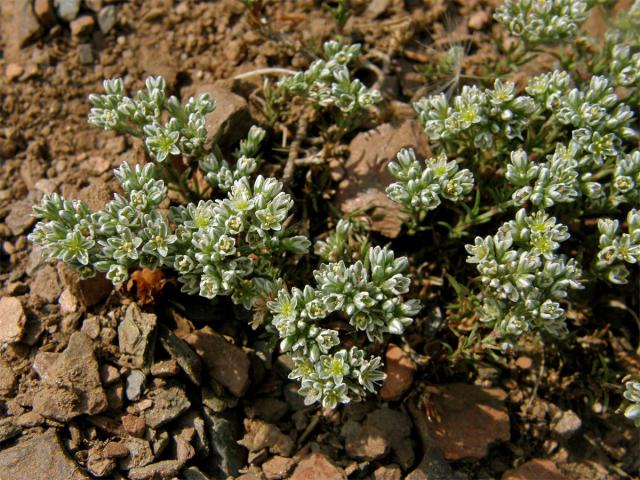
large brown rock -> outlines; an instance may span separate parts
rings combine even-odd
[[[72,459],[67,456],[54,430],[50,429],[44,433],[19,443],[13,447],[0,451],[0,478],[9,480],[54,480],[58,479],[71,480],[86,480],[90,478],[84,474]]]
[[[33,363],[40,366],[38,370],[43,384],[41,390],[34,395],[33,406],[35,411],[44,417],[67,421],[81,414],[95,415],[107,409],[108,405],[106,394],[100,381],[100,376],[93,343],[89,337],[83,332],[76,332],[71,336],[67,348],[60,354],[54,357],[48,356],[46,360],[38,358],[44,354],[39,353]]]
[[[372,229],[390,238],[398,237],[406,217],[402,212],[400,206],[385,195],[386,187],[394,181],[387,169],[388,164],[402,148],[413,148],[420,157],[428,156],[429,150],[426,137],[418,123],[413,120],[409,120],[399,125],[388,123],[379,126],[375,129],[358,134],[349,144],[350,156],[345,165],[346,177],[340,184],[336,201],[343,213],[350,214],[357,210],[365,211],[370,215],[372,222]]]
[[[226,341],[223,336],[219,334],[209,327],[205,327],[188,335],[184,339],[196,352],[201,357],[210,376],[223,385],[236,397],[244,396],[249,384],[249,374],[250,360],[242,349]]]
[[[485,388],[473,385],[455,383],[441,386],[436,394],[431,394],[425,403],[428,411],[426,416],[429,433],[433,439],[436,447],[440,449],[445,459],[450,461],[468,458],[481,459],[487,455],[489,446],[497,442],[510,440],[510,425],[508,413],[504,401],[506,394],[503,390],[495,388]]]

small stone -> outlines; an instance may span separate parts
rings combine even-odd
[[[179,368],[176,361],[172,359],[154,363],[150,371],[153,376],[158,377],[164,378],[169,377],[173,377],[179,373]]]
[[[391,0],[373,0],[369,2],[368,1],[368,5],[364,13],[364,16],[372,20],[377,18],[383,14],[389,7],[391,3]]]
[[[196,467],[192,466],[182,471],[182,480],[210,480],[209,477]]]
[[[349,457],[360,460],[372,461],[384,457],[387,453],[390,447],[383,433],[375,427],[370,425],[366,425],[362,427],[356,424],[357,428],[351,429],[345,437],[345,449]]]
[[[0,443],[4,442],[19,435],[22,431],[22,428],[15,423],[13,418],[7,418],[5,419],[0,419]]]
[[[14,480],[52,480],[56,479],[75,480],[90,480],[79,468],[75,461],[67,456],[53,428],[43,433],[32,437],[25,441],[20,442],[14,446],[0,451],[0,470],[2,478]]]
[[[23,74],[24,69],[21,65],[14,63],[8,63],[5,69],[5,75],[8,81],[12,81],[15,80]]]
[[[239,397],[243,396],[249,385],[249,372],[250,362],[248,357],[242,349],[228,342],[219,334],[209,327],[205,327],[188,335],[184,339],[198,354],[202,359],[211,377],[226,387],[234,396]]]
[[[100,336],[101,328],[100,321],[99,317],[95,316],[88,316],[83,322],[81,329],[81,331],[87,334],[91,338],[95,340]]]
[[[179,338],[165,326],[160,325],[159,332],[159,339],[162,346],[177,363],[195,385],[200,385],[200,378],[202,367],[201,361],[198,356],[185,341]]]
[[[77,297],[72,293],[70,289],[65,288],[60,295],[58,302],[60,306],[61,313],[65,314],[74,313],[79,309],[79,303]],[[88,335],[93,339],[97,338],[97,334],[96,336]],[[99,329],[98,332],[99,335]]]
[[[7,397],[11,395],[16,386],[16,377],[8,362],[7,362],[0,356],[0,397]]]
[[[31,0],[14,0],[13,5],[13,9],[14,15],[12,24],[13,32],[8,35],[15,35],[14,39],[17,41],[18,47],[23,47],[36,38],[42,33],[42,28],[33,10]]]
[[[96,13],[99,12],[103,5],[103,0],[83,0],[84,5],[89,9]]]
[[[146,397],[153,401],[153,406],[145,412],[145,418],[146,424],[155,429],[164,425],[177,418],[188,410],[191,405],[187,398],[183,388],[177,384],[169,384],[168,386],[152,390]]]
[[[55,12],[53,8],[51,0],[35,0],[33,6],[34,12],[36,16],[42,25],[49,27],[56,23]]]
[[[480,30],[489,22],[491,18],[488,12],[484,9],[481,9],[474,12],[469,16],[468,25],[470,29],[475,30]]]
[[[70,23],[70,28],[71,32],[74,37],[78,37],[87,35],[92,32],[95,25],[95,21],[93,17],[88,15],[84,15],[74,20]]]
[[[217,413],[205,406],[202,410],[209,434],[211,453],[208,457],[210,470],[215,473],[214,478],[238,477],[239,471],[247,462],[247,455],[246,450],[239,445],[238,441],[242,435],[241,420],[234,410],[228,410],[221,413]]]
[[[365,420],[364,425],[373,427],[384,436],[387,444],[391,447],[393,455],[396,461],[402,468],[407,469],[411,467],[414,463],[415,457],[411,436],[412,422],[406,413],[388,408],[381,408],[370,413]]]
[[[533,363],[532,359],[529,357],[525,356],[521,356],[517,358],[516,362],[516,366],[521,369],[523,370],[527,370],[531,368]]]
[[[225,145],[230,145],[235,143],[245,136],[248,131],[250,123],[250,118],[247,101],[242,97],[232,92],[231,90],[220,85],[209,84],[186,87],[181,93],[183,98],[187,98],[192,96],[196,97],[204,93],[208,93],[215,102],[216,107],[214,111],[206,115],[205,120],[208,134],[212,142],[221,142]]]
[[[79,60],[81,64],[86,65],[93,63],[94,59],[91,44],[86,43],[78,44],[78,52]]]
[[[118,327],[118,342],[121,353],[126,355],[127,359],[134,368],[144,368],[148,366],[152,349],[152,341],[155,330],[157,319],[154,314],[147,313],[143,313],[136,303],[131,303],[127,309],[125,314],[125,318],[121,321]]]
[[[430,434],[446,460],[459,460],[465,458],[481,459],[487,455],[489,446],[497,442],[510,440],[510,425],[508,413],[504,401],[506,394],[503,390],[498,389],[484,388],[473,385],[455,383],[441,386],[438,394],[431,394],[427,403],[433,406],[439,414],[437,417],[426,415],[427,424]]]
[[[102,453],[103,457],[108,458],[121,458],[125,457],[129,455],[129,451],[125,444],[120,442],[116,442],[110,441],[103,448]]]
[[[255,452],[268,447],[271,452],[285,456],[289,456],[293,452],[294,444],[293,440],[287,435],[281,432],[277,426],[257,419],[245,419],[245,435],[238,443],[244,446],[251,452]]]
[[[455,478],[452,470],[448,463],[444,460],[439,452],[432,448],[426,449],[426,451],[419,465],[407,475],[405,480],[421,480],[450,479]]]
[[[106,477],[112,473],[116,466],[116,462],[112,459],[103,457],[99,448],[94,447],[89,450],[86,465],[88,471],[93,475],[99,478]]]
[[[124,470],[128,470],[148,465],[152,463],[154,459],[154,455],[151,447],[148,441],[131,437],[123,440],[124,445],[127,449],[129,453],[128,456],[124,457],[119,460],[119,467]]]
[[[140,398],[142,394],[145,387],[146,381],[146,376],[142,371],[138,370],[134,370],[127,376],[126,383],[126,395],[129,400],[134,401]]]
[[[567,439],[574,435],[582,426],[582,422],[576,413],[571,410],[566,410],[561,413],[559,418],[552,428],[553,432],[562,438]]]
[[[31,284],[30,289],[32,295],[47,303],[53,304],[57,301],[62,291],[62,286],[57,273],[56,268],[50,265],[46,265],[39,269],[36,273]]]
[[[139,416],[133,415],[126,415],[122,417],[122,425],[125,431],[131,435],[135,437],[141,437],[144,435],[146,428],[146,423],[144,418]]]
[[[32,206],[31,202],[21,200],[13,203],[9,215],[5,218],[5,222],[11,231],[12,235],[18,236],[24,233],[34,224],[36,220],[32,213]]]
[[[11,343],[15,343],[21,340],[23,336],[27,319],[22,305],[19,299],[14,297],[2,297],[0,300],[0,345]]]
[[[504,473],[501,480],[567,480],[567,478],[560,472],[552,461],[540,459],[535,459],[525,463],[516,469],[509,470]]]
[[[401,348],[393,344],[390,344],[385,355],[385,372],[387,376],[383,382],[382,388],[379,393],[381,398],[386,401],[399,401],[405,393],[411,386],[416,369],[416,363]]]
[[[375,470],[373,476],[373,480],[402,480],[402,470],[398,466],[394,465],[388,465],[386,466],[382,466]]]
[[[109,386],[114,384],[120,380],[120,373],[117,368],[111,365],[104,363],[100,365],[100,375],[101,381],[104,386]],[[99,318],[97,317],[88,317],[91,318]]]
[[[50,195],[55,192],[57,188],[56,183],[48,179],[43,178],[36,181],[34,185],[35,189],[45,194]]]
[[[346,480],[347,477],[344,471],[330,462],[325,456],[320,453],[313,453],[301,461],[296,468],[291,477],[291,480]]]
[[[268,480],[278,480],[285,479],[295,464],[294,460],[290,458],[279,456],[275,456],[262,464],[262,469],[267,479]]]
[[[80,8],[80,0],[54,0],[54,4],[57,8],[58,16],[62,19],[67,22],[72,22],[77,16],[79,12]]]
[[[129,480],[167,479],[169,479],[176,476],[180,471],[184,463],[176,460],[165,460],[142,467],[132,468],[128,473]]]
[[[97,19],[99,27],[102,33],[105,34],[112,30],[115,25],[116,21],[116,10],[114,5],[110,5],[101,9],[98,14]]]
[[[34,410],[44,417],[66,421],[80,414],[95,415],[105,410],[108,406],[106,395],[101,383],[93,342],[87,335],[81,332],[76,332],[71,335],[67,348],[42,372],[41,377],[44,388],[37,393],[34,398]]]

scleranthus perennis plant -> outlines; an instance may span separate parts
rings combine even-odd
[[[449,161],[444,151],[437,157],[428,158],[422,163],[418,162],[413,149],[402,149],[397,155],[396,160],[389,163],[388,170],[397,181],[388,186],[386,190],[387,195],[395,202],[400,204],[411,217],[410,228],[415,229],[424,218],[427,212],[436,208],[441,204],[441,198],[454,202],[460,202],[463,197],[471,192],[474,182],[472,173],[467,169],[460,170],[456,160]]]
[[[387,248],[371,247],[364,260],[348,265],[343,261],[321,265],[314,273],[316,288],[308,285],[301,290],[282,288],[268,306],[273,314],[273,325],[279,334],[281,350],[290,354],[295,363],[289,378],[301,380],[300,394],[305,396],[305,403],[310,404],[320,400],[324,406],[333,408],[338,404],[360,399],[370,392],[374,392],[376,384],[384,379],[380,357],[369,357],[364,349],[354,346],[350,348],[336,348],[340,345],[339,330],[327,327],[325,319],[330,315],[347,322],[355,333],[363,332],[370,341],[381,341],[386,333],[401,334],[421,308],[418,300],[404,300],[402,296],[409,291],[410,278],[403,274],[409,264],[406,257],[395,258],[394,253]]]
[[[581,289],[581,270],[576,261],[556,252],[562,243],[570,237],[566,226],[556,223],[556,219],[540,210],[529,215],[524,208],[517,212],[515,219],[504,224],[494,236],[476,237],[474,244],[465,246],[469,254],[467,262],[475,264],[480,275],[479,280],[482,286],[482,305],[479,311],[482,320],[491,326],[504,347],[510,347],[518,337],[530,332],[547,334],[560,338],[566,331],[565,312],[560,303],[567,297],[568,289]]]

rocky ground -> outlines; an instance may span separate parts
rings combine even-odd
[[[30,205],[53,191],[100,208],[116,189],[111,172],[119,163],[143,161],[141,145],[87,125],[88,93],[99,92],[103,78],[123,77],[128,90],[140,87],[146,75],[164,75],[172,92],[185,97],[196,91],[210,91],[219,107],[208,119],[210,131],[233,143],[261,113],[256,93],[264,79],[250,73],[265,67],[301,68],[308,65],[318,44],[336,34],[335,24],[320,3],[309,0],[267,2],[261,23],[237,0],[205,1],[183,0],[57,0],[8,0],[1,2],[2,54],[0,58],[0,240],[0,480],[133,479],[358,479],[579,479],[632,478],[640,470],[639,434],[605,397],[584,401],[597,388],[559,362],[546,366],[538,349],[504,361],[449,365],[425,338],[437,309],[404,339],[386,346],[387,379],[378,397],[334,411],[304,405],[294,382],[288,381],[289,358],[268,353],[264,340],[247,326],[246,314],[224,302],[213,304],[180,295],[169,279],[140,272],[129,284],[115,291],[103,277],[82,281],[64,265],[48,265],[26,238],[34,223]],[[370,45],[368,74],[387,98],[378,121],[350,139],[331,162],[325,195],[346,213],[372,205],[372,229],[391,239],[399,235],[402,219],[381,191],[389,182],[382,167],[404,145],[429,152],[409,102],[425,93],[425,66],[439,53],[438,46],[461,40],[470,49],[465,68],[472,73],[497,55],[486,27],[496,2],[477,0],[449,3],[439,0],[353,0],[354,14],[345,27],[353,39]],[[639,362],[627,340],[603,328],[577,339],[576,363],[608,352],[618,362],[637,369]],[[424,296],[432,299],[440,285],[421,257]],[[447,18],[459,18],[453,30]]]

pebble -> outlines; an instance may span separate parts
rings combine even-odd
[[[32,0],[14,0],[13,5],[13,20],[9,28],[14,30],[7,33],[7,37],[16,40],[19,47],[23,47],[36,38],[42,33],[42,28],[32,8]]]
[[[202,410],[204,414],[204,418],[208,429],[211,451],[209,466],[212,471],[217,473],[213,477],[217,478],[238,477],[240,469],[246,465],[247,459],[247,455],[246,450],[237,443],[242,434],[242,429],[239,416],[232,409],[221,413],[217,413],[205,406]]]
[[[95,21],[93,17],[89,15],[83,15],[73,20],[70,24],[70,28],[72,36],[77,37],[88,35],[93,29],[95,25]]]
[[[246,353],[240,348],[226,341],[223,336],[219,334],[209,327],[205,327],[188,335],[184,339],[196,352],[202,359],[211,377],[224,386],[236,397],[243,396],[249,385],[249,372],[250,362]]]
[[[288,456],[292,453],[295,445],[290,436],[284,434],[276,425],[256,419],[245,419],[244,424],[246,433],[242,439],[238,443],[244,446],[251,452],[256,452],[267,447],[273,453],[279,454],[283,456]]]
[[[125,444],[120,442],[116,442],[110,441],[103,447],[102,454],[105,458],[121,458],[125,457],[129,455],[129,451]]]
[[[103,5],[103,0],[83,0],[84,5],[89,9],[96,13],[99,12]]]
[[[279,456],[275,456],[262,464],[263,472],[268,480],[281,480],[287,478],[287,477],[295,464],[294,460],[290,458]]]
[[[145,412],[145,418],[146,424],[152,428],[156,429],[177,418],[188,410],[191,405],[182,387],[177,384],[170,384],[165,387],[157,388],[148,393],[147,398],[153,401],[153,406]]]
[[[26,321],[26,316],[22,304],[18,298],[12,297],[2,297],[0,300],[0,344],[16,343],[23,338]]]
[[[124,318],[118,326],[118,343],[120,351],[134,368],[140,369],[148,366],[153,345],[151,341],[155,331],[157,321],[157,317],[153,314],[147,313],[143,313],[140,308],[136,303],[131,303],[127,309]]]
[[[523,464],[518,468],[506,471],[502,476],[502,480],[567,480],[567,478],[560,472],[551,460],[535,459]]]
[[[146,423],[143,417],[138,416],[134,415],[126,415],[122,417],[122,425],[125,431],[131,435],[135,437],[141,437],[144,435],[146,427]]]
[[[9,215],[4,219],[13,236],[18,236],[26,232],[36,221],[32,214],[32,203],[24,200],[13,202]]]
[[[77,16],[79,12],[80,8],[80,0],[54,0],[54,3],[57,7],[57,12],[59,17],[63,20],[67,22],[72,22]]]
[[[385,369],[386,377],[379,393],[381,398],[386,401],[399,401],[412,384],[415,372],[417,368],[415,363],[398,345],[390,344],[385,355]]]
[[[141,396],[145,387],[146,377],[144,373],[140,370],[134,370],[129,373],[126,379],[126,395],[129,400],[133,401],[138,400]]]
[[[200,385],[200,378],[202,367],[201,361],[198,356],[185,341],[177,337],[174,333],[164,326],[160,324],[159,329],[159,339],[162,346],[177,363],[182,369],[190,380],[196,385]]]
[[[5,69],[5,75],[8,81],[14,81],[23,74],[24,68],[20,64],[14,63],[8,63]]]
[[[40,23],[48,27],[53,26],[56,22],[55,12],[53,8],[51,0],[35,0],[33,4],[33,8],[34,12]]]
[[[347,476],[343,470],[332,463],[321,453],[313,453],[302,460],[298,465],[291,476],[291,480],[346,480]]]
[[[131,468],[128,473],[128,479],[133,480],[164,479],[168,479],[176,476],[180,471],[184,463],[176,460],[165,460],[142,467]]]
[[[159,362],[152,365],[150,371],[153,376],[162,378],[169,377],[173,377],[179,373],[179,369],[178,365],[176,361],[172,359]]]
[[[116,21],[116,10],[114,5],[110,5],[105,7],[100,10],[97,17],[98,25],[102,33],[105,34],[112,30],[115,25]]]
[[[0,397],[8,397],[12,393],[16,386],[16,377],[12,369],[8,363],[0,356]]]
[[[86,43],[78,44],[78,50],[79,60],[81,64],[85,65],[93,63],[94,59],[91,44]]]
[[[561,413],[556,423],[552,427],[552,431],[559,436],[565,439],[567,439],[574,435],[582,426],[582,421],[578,415],[571,410],[566,410]]]
[[[388,453],[390,446],[383,432],[371,425],[367,425],[361,426],[356,423],[354,428],[349,429],[345,437],[345,449],[349,457],[360,460],[371,461],[379,459],[383,457]]]

